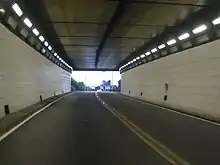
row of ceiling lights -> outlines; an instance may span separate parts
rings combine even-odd
[[[50,45],[49,44],[45,39],[40,33],[37,29],[38,28],[35,28],[30,20],[26,16],[23,21],[25,25],[29,28],[32,28],[32,32],[34,33],[36,37],[38,37],[41,42],[48,48],[48,50],[52,52],[53,50],[52,46]],[[12,8],[19,17],[21,17],[23,14],[23,12],[17,3],[14,3],[12,6]],[[68,64],[67,64],[56,52],[52,54],[67,67],[72,70],[74,69]],[[0,8],[0,12],[4,13],[5,12],[3,8],[1,10]],[[44,49],[41,50],[43,51],[41,52],[46,53],[46,50]]]
[[[149,55],[158,51],[158,49],[161,50],[165,48],[167,43],[168,46],[171,46],[177,43],[177,40],[173,38],[166,42],[166,44],[163,44],[159,45],[156,49],[156,47],[137,57],[132,60],[119,68],[119,70],[121,70],[135,62],[146,57],[146,56],[150,56]],[[208,28],[205,24],[201,24],[203,25],[198,26],[192,30],[193,35],[194,34],[197,34],[202,32],[208,29]],[[182,34],[178,37],[178,40],[184,40],[190,37],[190,33],[186,32]],[[212,21],[213,26],[214,25],[219,25],[220,23],[220,17],[217,18]]]

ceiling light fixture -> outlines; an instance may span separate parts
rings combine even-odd
[[[146,56],[143,54],[139,56],[141,57],[139,58],[144,58]]]
[[[29,28],[31,28],[33,24],[32,23],[27,17],[26,19],[25,17],[24,22]]]
[[[190,36],[190,34],[189,33],[185,33],[181,35],[177,38],[180,40],[183,40],[189,38]]]
[[[39,38],[40,41],[43,42],[45,41],[43,40],[45,40],[43,36],[41,35]]]
[[[47,48],[48,46],[49,45],[47,41],[45,41],[44,44]]]
[[[216,25],[220,24],[220,17],[217,18],[211,22],[215,25]]]
[[[157,47],[160,49],[161,49],[165,48],[165,44],[162,44]]]
[[[46,51],[43,47],[42,52],[45,53],[46,53]]]
[[[51,52],[52,48],[51,45],[50,47],[49,45],[48,48]]]
[[[35,28],[31,31],[37,36],[39,35],[39,31]]]
[[[55,58],[57,55],[57,53],[54,53]]]
[[[0,13],[4,14],[5,12],[6,11],[2,8],[0,8]]]
[[[145,55],[148,56],[152,53],[149,52],[146,52]]]
[[[153,53],[157,52],[157,48],[154,48],[150,51]]]
[[[140,60],[140,57],[137,57],[136,60]]]
[[[23,15],[23,13],[18,4],[16,3],[12,5],[12,7],[15,12],[19,17]]]
[[[201,25],[192,30],[193,33],[196,34],[200,33],[206,30],[207,28],[207,26],[203,24],[204,25]]]
[[[168,45],[172,45],[176,43],[176,40],[174,39],[172,39],[167,42]]]

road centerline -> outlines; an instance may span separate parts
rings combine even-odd
[[[95,94],[98,100],[102,103],[105,108],[109,111],[117,118],[129,129],[136,135],[146,144],[150,147],[161,156],[166,160],[172,165],[190,165],[190,163],[189,163],[174,152],[169,149],[158,141],[152,137],[147,133],[142,130],[136,125],[120,113],[109,105],[99,97],[98,93]]]

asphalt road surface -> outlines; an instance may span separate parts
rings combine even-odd
[[[0,143],[0,165],[169,165],[167,158],[160,153],[160,147],[158,150],[147,144],[147,142],[123,123],[123,121],[115,116],[99,101],[94,93],[79,92],[65,98],[54,104],[14,132]],[[162,109],[135,101],[117,94],[104,93],[100,93],[99,97],[107,104],[132,122],[139,128],[150,135],[156,140],[176,154],[190,165],[220,165],[220,142],[220,127],[181,115]]]

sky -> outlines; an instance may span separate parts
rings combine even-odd
[[[118,82],[121,78],[120,72],[116,71],[84,71],[73,71],[72,74],[73,79],[77,81],[78,82],[83,82],[87,85],[85,86],[96,86],[101,85],[103,80],[111,80],[113,86],[114,85],[118,85]]]

